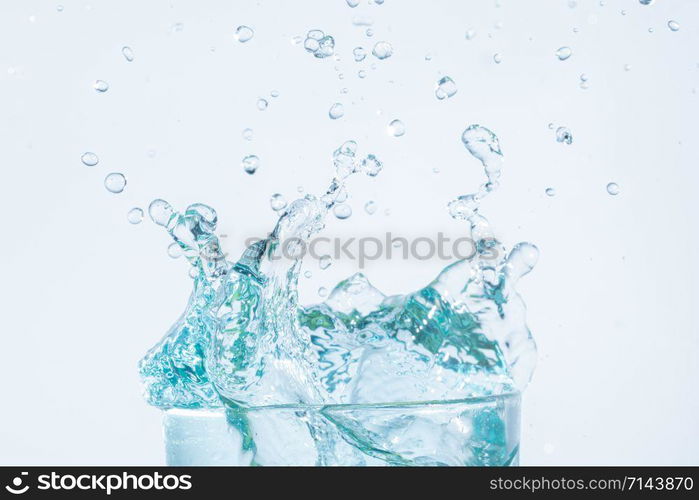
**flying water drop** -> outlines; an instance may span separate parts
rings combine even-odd
[[[128,222],[135,225],[141,223],[144,217],[144,213],[142,209],[138,207],[133,207],[127,214],[127,218]]]
[[[669,29],[674,32],[675,32],[679,31],[680,27],[679,23],[673,20],[669,20],[667,24]]]
[[[496,52],[493,56],[493,60],[496,64],[500,64],[502,62],[502,58],[501,54],[497,53]]]
[[[547,196],[551,197],[555,196],[556,193],[554,188],[550,187],[548,188],[546,188],[545,193]]]
[[[343,220],[349,218],[352,214],[352,210],[350,206],[343,203],[341,203],[334,206],[333,211],[336,218]]]
[[[404,135],[406,131],[405,126],[402,121],[396,119],[392,121],[388,124],[388,130],[389,134],[395,137],[400,137]]]
[[[476,31],[473,29],[468,29],[465,34],[466,41],[467,40],[472,40],[476,35]]]
[[[358,6],[360,2],[358,1],[360,0],[346,0],[348,6],[352,8],[354,8]]]
[[[389,58],[393,53],[393,49],[391,44],[384,41],[380,41],[375,44],[373,48],[372,53],[377,59],[383,60]]]
[[[259,158],[255,155],[249,155],[244,157],[242,161],[242,165],[245,172],[251,175],[255,173],[259,166]]]
[[[104,181],[104,185],[107,190],[112,193],[117,194],[123,192],[127,182],[125,176],[120,173],[110,173],[105,177]]]
[[[174,213],[172,206],[166,201],[161,199],[157,199],[152,201],[148,209],[149,216],[154,223],[161,226],[166,227]]]
[[[256,104],[258,110],[262,111],[266,110],[268,106],[268,102],[266,99],[260,98],[259,98]]]
[[[81,156],[81,160],[84,165],[89,166],[95,166],[99,163],[99,159],[97,155],[94,153],[90,152],[86,152]]]
[[[109,88],[109,84],[106,82],[102,80],[96,80],[93,85],[93,88],[98,92],[102,93],[106,92]]]
[[[376,212],[377,208],[377,203],[374,201],[370,200],[369,202],[368,200],[364,206],[364,209],[367,214],[372,215]]]
[[[330,108],[328,114],[331,119],[336,120],[344,116],[344,106],[340,103],[334,103]]]
[[[276,193],[270,199],[270,206],[274,211],[278,211],[282,210],[287,207],[287,202],[283,195]]]
[[[607,184],[606,189],[608,193],[609,194],[613,196],[619,195],[620,189],[618,184],[614,182],[611,182]]]
[[[319,267],[323,270],[327,269],[332,263],[332,257],[329,255],[324,255],[319,258]]]
[[[571,131],[566,127],[559,127],[556,131],[556,140],[560,143],[564,143],[570,145],[573,141],[573,137]]]
[[[561,47],[556,51],[556,55],[559,60],[564,61],[568,59],[572,55],[572,51],[570,47],[564,46],[565,47]]]
[[[655,0],[639,0],[640,4],[645,5],[651,5],[653,4]]]
[[[174,242],[169,245],[167,249],[167,253],[170,258],[175,259],[180,258],[183,254],[183,250],[181,246],[176,242]]]
[[[478,201],[475,197],[475,195],[466,195],[460,196],[448,204],[448,209],[452,218],[459,220],[465,220],[471,218],[478,210]]]
[[[357,47],[353,49],[353,53],[354,59],[356,62],[360,62],[364,60],[366,57],[366,52],[364,48],[360,47]]]
[[[128,46],[124,46],[122,49],[122,54],[126,60],[126,61],[131,62],[134,60],[134,55],[132,49]]]
[[[455,83],[450,77],[446,76],[438,80],[435,90],[435,94],[438,100],[443,100],[451,97],[457,93],[457,88]]]
[[[253,139],[253,131],[251,128],[247,128],[242,131],[242,138],[248,141],[252,141]]]
[[[369,176],[374,177],[378,175],[382,169],[383,165],[374,154],[368,154],[366,158],[362,160],[361,167],[363,172]]]
[[[304,48],[309,52],[313,53],[316,58],[325,58],[334,55],[334,48],[335,44],[333,36],[326,35],[320,30],[310,30],[307,34],[304,44]]]
[[[234,35],[237,41],[241,43],[245,43],[252,39],[254,35],[254,31],[250,27],[243,25],[237,27]]]

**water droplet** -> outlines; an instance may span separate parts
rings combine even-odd
[[[639,0],[640,4],[645,5],[651,5],[653,4],[655,0]]]
[[[172,242],[167,248],[167,253],[170,258],[175,259],[180,258],[183,254],[183,250],[179,244],[175,242]]]
[[[353,49],[354,61],[359,62],[363,61],[366,57],[366,51],[361,47],[357,47]]]
[[[364,70],[360,70],[358,73],[359,78],[363,78],[362,79],[366,77],[366,71]]]
[[[572,51],[570,47],[564,46],[565,47],[561,47],[556,51],[556,55],[559,60],[563,61],[568,59],[572,55]]]
[[[374,177],[378,175],[383,168],[383,164],[378,160],[376,156],[372,154],[368,154],[366,158],[362,160],[361,167],[364,173],[369,176]]]
[[[616,182],[611,182],[607,184],[606,189],[609,194],[615,196],[619,194],[620,190],[619,186]]]
[[[625,65],[624,66],[624,70],[628,72],[629,71],[630,71],[632,67],[630,66],[632,65],[627,64]]]
[[[435,93],[437,99],[442,100],[452,97],[453,95],[457,93],[457,88],[455,83],[450,77],[446,76],[438,81],[436,86]]]
[[[132,62],[134,59],[134,55],[132,49],[128,46],[124,46],[122,49],[122,53],[127,62]]]
[[[197,266],[191,266],[188,272],[189,277],[192,279],[196,279],[199,275],[199,270]]]
[[[368,37],[372,37],[374,33],[373,29],[369,28],[367,28],[365,32],[365,35]]]
[[[332,257],[329,255],[324,255],[319,258],[319,267],[323,270],[327,269],[332,263]]]
[[[58,6],[57,4],[56,10],[59,12],[63,12],[64,8],[64,6],[60,4]]]
[[[675,32],[679,31],[680,27],[679,23],[673,20],[669,20],[667,24],[670,30],[674,32]]]
[[[117,194],[123,192],[127,182],[125,176],[120,173],[110,173],[105,177],[104,182],[104,186],[109,192]]]
[[[358,6],[360,2],[358,1],[360,0],[346,0],[348,6],[352,8],[354,8]]]
[[[135,225],[141,223],[144,217],[144,213],[142,209],[137,207],[133,207],[127,214],[127,218],[128,222]]]
[[[554,188],[550,187],[548,188],[546,188],[545,193],[547,196],[551,197],[555,196],[556,193]]]
[[[551,130],[553,130],[554,126],[555,126],[554,123],[552,123],[552,122],[548,124],[548,128]]]
[[[501,54],[497,53],[493,55],[493,59],[496,64],[500,64],[502,62],[502,58]]]
[[[468,40],[472,40],[476,35],[476,31],[473,29],[468,29],[465,34],[465,38]]]
[[[234,35],[237,41],[241,43],[245,43],[252,39],[254,35],[254,31],[250,27],[243,25],[237,27]]]
[[[560,143],[564,143],[570,145],[573,141],[573,137],[571,131],[566,127],[559,127],[556,131],[556,140]]]
[[[268,105],[268,101],[262,98],[259,98],[256,104],[258,110],[263,111],[267,109]]]
[[[283,195],[276,193],[270,199],[270,206],[274,211],[278,211],[282,210],[287,207],[287,202]]]
[[[339,219],[343,220],[349,218],[352,214],[352,210],[350,206],[346,204],[338,204],[334,206],[333,211],[334,215]]]
[[[102,93],[106,92],[109,88],[109,84],[106,82],[102,80],[96,80],[93,85],[93,88],[98,92]]]
[[[316,58],[323,58],[331,56],[334,54],[334,47],[335,43],[333,37],[328,35],[326,36],[322,30],[310,30],[307,34],[304,44],[304,48],[309,52],[313,53]]]
[[[306,270],[304,273],[305,278],[310,279],[312,276],[312,272],[310,270]]]
[[[474,215],[478,210],[478,202],[474,195],[463,195],[454,200],[449,203],[448,207],[450,215],[455,219],[460,219],[462,220],[467,219]]]
[[[242,131],[242,136],[245,140],[250,141],[254,140],[253,139],[254,134],[252,129],[251,128],[247,128]]]
[[[255,173],[259,166],[259,158],[255,155],[249,155],[244,157],[242,161],[242,165],[245,172],[251,175]]]
[[[336,120],[344,116],[344,106],[340,103],[334,103],[330,108],[328,114],[331,119]]]
[[[384,41],[380,41],[375,44],[373,48],[372,53],[377,59],[383,60],[389,58],[393,53],[393,49],[391,44]]]
[[[400,137],[404,135],[406,131],[405,126],[402,121],[396,119],[392,121],[388,124],[388,130],[389,134],[395,137]]]
[[[279,97],[280,94],[279,91],[275,90],[272,90],[270,94],[271,96],[271,97],[275,98]]]
[[[328,294],[328,289],[325,287],[320,287],[318,290],[318,295],[321,297],[326,297]]]
[[[89,166],[95,166],[99,163],[99,159],[97,155],[94,153],[90,152],[86,152],[81,156],[81,160],[84,165]]]
[[[157,199],[152,201],[148,209],[149,216],[155,224],[166,227],[174,213],[172,206],[166,201],[161,199]]]
[[[365,212],[370,215],[372,215],[376,212],[377,208],[377,204],[375,201],[369,200],[364,206]]]

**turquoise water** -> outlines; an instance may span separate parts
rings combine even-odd
[[[303,244],[323,229],[325,220],[346,197],[346,180],[358,172],[376,177],[384,166],[375,155],[358,156],[355,142],[344,143],[333,155],[335,176],[323,196],[306,195],[278,211],[280,218],[268,239],[252,244],[236,262],[226,260],[215,233],[218,216],[213,208],[197,203],[178,213],[165,200],[155,200],[148,209],[152,220],[166,229],[192,265],[194,288],[186,310],[159,343],[149,351],[139,365],[148,403],[161,408],[226,408],[239,411],[269,405],[322,405],[396,403],[455,400],[521,391],[527,385],[535,365],[536,347],[525,321],[525,305],[515,288],[518,280],[532,269],[539,255],[535,246],[522,242],[508,251],[492,234],[487,219],[479,213],[480,200],[497,188],[504,160],[497,137],[486,128],[474,124],[465,130],[461,138],[469,153],[482,164],[487,179],[475,193],[462,195],[447,206],[452,217],[464,220],[465,233],[474,240],[476,251],[472,257],[452,263],[424,288],[404,295],[386,296],[371,285],[366,275],[356,274],[338,284],[323,303],[305,306],[299,304],[297,291]],[[301,424],[327,433],[328,415]],[[249,421],[232,418],[230,423],[245,434]],[[492,416],[478,414],[472,423],[489,422]],[[489,442],[499,442],[505,438],[496,430]],[[332,431],[345,426],[338,415]],[[351,435],[361,434],[354,423]]]

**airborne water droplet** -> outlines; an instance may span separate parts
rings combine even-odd
[[[452,97],[457,92],[457,88],[455,83],[450,77],[446,76],[438,81],[436,86],[435,93],[436,97],[441,100]]]
[[[109,88],[109,84],[106,82],[102,80],[96,80],[93,85],[93,88],[97,91],[101,93],[102,93],[106,92]]]
[[[366,57],[366,51],[361,47],[357,47],[353,49],[354,61],[359,62],[363,61]]]
[[[554,188],[550,187],[548,188],[546,188],[545,193],[547,196],[551,197],[555,196],[556,193]]]
[[[116,194],[123,192],[127,182],[125,176],[120,173],[110,173],[105,177],[104,184],[105,188],[110,192]]]
[[[556,55],[559,60],[563,61],[568,59],[572,55],[572,51],[570,47],[564,46],[565,47],[561,47],[556,51]]]
[[[255,173],[259,166],[259,158],[255,155],[249,155],[244,157],[242,161],[242,165],[245,172],[251,175]]]
[[[127,214],[127,218],[128,222],[135,225],[141,223],[144,217],[144,213],[142,209],[138,207],[133,207]]]
[[[393,49],[390,43],[384,41],[380,41],[375,44],[371,53],[376,57],[381,60],[389,58],[393,54]]]
[[[466,31],[465,38],[468,40],[472,40],[476,35],[476,31],[473,29],[469,29]]]
[[[124,46],[122,49],[122,53],[127,62],[132,62],[134,59],[134,55],[132,49],[128,46]]]
[[[334,215],[339,219],[342,220],[349,218],[352,214],[352,210],[350,206],[346,204],[336,204],[333,210]]]
[[[239,42],[243,43],[247,42],[252,39],[254,35],[254,31],[250,27],[243,25],[238,26],[235,32],[235,37]]]
[[[86,152],[81,156],[81,160],[84,165],[89,166],[95,166],[99,163],[99,159],[97,155],[94,153],[90,152]]]
[[[377,176],[383,168],[383,164],[380,162],[376,156],[372,154],[368,154],[366,158],[362,160],[361,167],[364,173],[371,177]]]
[[[270,206],[274,211],[278,211],[282,210],[287,207],[287,202],[285,198],[280,193],[275,193],[270,199]]]
[[[306,270],[304,273],[305,278],[310,279],[312,276],[312,272],[310,270]]]
[[[253,137],[253,131],[251,128],[247,128],[242,131],[242,136],[245,140],[250,141],[252,141]]]
[[[620,190],[619,186],[616,182],[611,182],[607,184],[606,189],[609,194],[615,196],[619,194]]]
[[[639,0],[640,4],[645,5],[651,5],[653,4],[655,0]]]
[[[324,255],[319,258],[319,267],[323,270],[327,269],[332,263],[332,257],[329,255]]]
[[[671,31],[675,32],[679,31],[680,27],[679,23],[673,20],[669,20],[671,21],[668,21],[668,26]]]
[[[334,103],[330,108],[328,114],[331,119],[336,120],[344,116],[344,106],[340,103]]]
[[[364,70],[360,70],[358,73],[359,78],[363,78],[362,79],[366,77],[366,71]]]
[[[364,206],[365,212],[370,215],[372,215],[376,212],[377,208],[377,204],[375,201],[369,200]]]
[[[501,54],[497,53],[493,55],[493,60],[496,64],[500,64],[502,62],[502,58]]]
[[[570,145],[573,141],[573,137],[571,131],[566,127],[559,127],[556,131],[556,140],[560,143],[564,143]]]
[[[173,259],[177,259],[183,255],[183,250],[182,248],[177,242],[173,242],[168,246],[167,251],[168,256]]]
[[[173,208],[167,201],[160,199],[156,199],[149,204],[148,212],[152,221],[158,225],[163,226],[167,226],[168,223],[173,214]]]
[[[263,111],[267,109],[268,105],[268,101],[262,98],[259,98],[256,104],[258,110]]]
[[[352,8],[354,8],[358,6],[360,2],[358,1],[360,0],[346,0],[347,5]]]
[[[328,289],[325,287],[320,287],[318,290],[318,295],[321,297],[326,297],[328,294]]]
[[[400,137],[404,135],[406,131],[405,126],[400,120],[396,119],[392,121],[388,126],[388,130],[389,134],[395,137]]]

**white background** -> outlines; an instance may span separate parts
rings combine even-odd
[[[276,221],[267,201],[274,191],[293,199],[298,185],[315,194],[324,191],[332,174],[330,154],[343,140],[356,139],[362,152],[375,152],[386,166],[378,178],[357,177],[348,184],[354,215],[346,221],[330,220],[325,235],[351,237],[390,231],[397,236],[464,235],[464,225],[451,220],[444,207],[452,197],[474,191],[483,180],[482,167],[462,148],[460,133],[473,122],[496,131],[507,160],[500,189],[481,207],[507,244],[530,240],[542,250],[539,264],[519,288],[529,307],[528,323],[540,347],[539,365],[524,398],[522,464],[697,464],[699,458],[698,400],[697,239],[699,36],[699,3],[691,0],[658,0],[651,7],[632,0],[525,1],[392,0],[350,9],[344,0],[174,1],[62,1],[8,1],[0,3],[0,199],[2,203],[0,373],[0,464],[160,464],[163,459],[159,412],[142,401],[135,363],[181,313],[191,287],[184,262],[166,256],[167,236],[148,220],[135,227],[126,222],[126,211],[161,196],[180,208],[198,200],[217,207],[229,252],[238,253],[246,237],[264,235]],[[428,283],[446,263],[437,259],[424,262],[395,260],[374,262],[364,271],[384,293],[405,293]],[[290,40],[316,27],[334,36],[340,61],[316,59]],[[339,261],[323,273],[310,261],[314,276],[301,284],[303,301],[317,300],[316,290],[357,271],[357,262]],[[352,48],[389,40],[396,52],[390,59],[353,62]],[[434,84],[443,74],[455,79],[459,93],[444,102],[434,98]],[[113,196],[102,185],[105,174],[120,170],[129,178],[125,193]],[[575,139],[571,146],[557,143],[548,123],[569,126]],[[243,173],[240,159],[254,152],[262,162],[254,177]],[[232,36],[238,24],[254,27],[255,38],[243,45]],[[408,127],[404,138],[389,137],[385,126],[396,117]],[[332,122],[326,113],[333,102],[345,103],[345,117]],[[373,18],[373,38],[351,20],[358,15]],[[79,162],[84,151],[97,152],[101,164],[90,169]],[[573,57],[561,63],[553,53],[564,44],[572,47]],[[381,206],[371,217],[361,207],[371,198]],[[618,197],[608,195],[604,186],[612,180],[621,186]],[[123,45],[130,45],[136,58],[129,64],[120,53]],[[91,87],[97,78],[111,86],[103,95]],[[271,102],[266,112],[255,108],[259,96]],[[240,137],[245,127],[255,129],[252,143]],[[678,33],[667,29],[670,18],[681,24]],[[588,75],[589,89],[579,88],[581,73]],[[464,37],[470,27],[478,32],[471,41]],[[546,187],[556,188],[555,198],[544,195]]]

